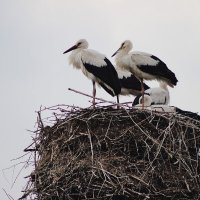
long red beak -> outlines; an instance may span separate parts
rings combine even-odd
[[[73,46],[64,52],[62,53],[64,54],[69,52],[73,50],[78,48],[77,45],[75,45]]]

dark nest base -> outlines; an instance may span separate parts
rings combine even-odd
[[[200,199],[200,158],[199,154],[200,142],[200,121],[180,114],[153,113],[145,111],[137,111],[122,109],[118,110],[110,108],[98,108],[94,109],[77,109],[69,111],[60,109],[61,114],[54,114],[55,120],[52,126],[43,126],[44,120],[41,120],[39,111],[38,131],[37,129],[34,144],[25,151],[33,151],[34,155],[35,170],[32,174],[22,199],[55,200],[82,200],[86,199],[95,200],[107,200],[158,199]]]

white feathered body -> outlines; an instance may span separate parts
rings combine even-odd
[[[152,80],[156,77],[148,73],[146,73],[140,70],[138,66],[141,65],[151,65],[155,66],[157,65],[159,61],[152,58],[151,57],[152,55],[147,53],[136,51],[134,51],[127,54],[121,53],[120,53],[116,55],[116,60],[115,58],[116,64],[117,66],[124,70],[127,70],[134,74],[135,74],[135,76],[139,78],[143,78],[147,80]]]
[[[102,81],[98,79],[98,78],[91,73],[87,71],[87,70],[83,64],[83,62],[85,62],[89,64],[94,65],[97,67],[101,67],[106,65],[106,62],[104,61],[105,57],[106,56],[94,50],[88,49],[76,49],[78,50],[74,50],[69,57],[69,64],[73,65],[73,67],[77,69],[81,69],[84,75],[89,79],[94,81],[98,83]]]
[[[106,60],[105,62],[106,57],[105,55],[98,52],[94,50],[88,49],[77,49],[73,51],[69,57],[69,62],[74,68],[79,69],[80,69],[87,78],[91,80],[96,82],[99,85],[97,86],[103,85],[107,88],[112,91],[113,94],[115,94],[114,89],[99,78],[92,73],[89,72],[84,65],[86,63],[96,68],[100,68],[104,67],[104,69],[107,65]]]
[[[170,101],[169,91],[168,90],[166,84],[165,84],[161,82],[160,85],[160,87],[152,88],[148,88],[150,89],[145,90],[145,93],[148,93],[150,96],[152,100],[152,103],[157,104],[159,104],[168,105]]]

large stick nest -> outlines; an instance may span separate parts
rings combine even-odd
[[[130,109],[95,108],[97,109],[72,109],[72,111],[60,109],[61,114],[54,114],[55,120],[51,126],[44,125],[45,121],[40,118],[41,112],[39,114],[38,128],[31,151],[35,150],[35,154],[34,161],[35,167],[23,198],[29,199],[50,200],[57,200],[61,199],[78,200],[88,199],[92,200],[105,199],[180,199],[199,199],[200,183],[199,151],[200,145],[200,121],[180,114],[158,113],[154,113],[147,111],[134,111]]]

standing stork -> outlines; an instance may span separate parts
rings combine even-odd
[[[112,56],[112,57],[116,55],[116,59],[115,59],[117,67],[128,70],[129,71],[139,78],[141,82],[141,87],[142,99],[144,99],[144,90],[143,79],[148,80],[156,80],[165,82],[165,83],[171,87],[174,87],[177,83],[178,81],[174,73],[170,70],[168,68],[165,63],[155,56],[154,55],[142,52],[130,52],[132,48],[132,42],[129,40],[127,40],[122,43],[120,47]]]
[[[80,39],[76,44],[64,52],[63,54],[67,53],[71,51],[72,51],[71,55],[69,57],[69,63],[73,65],[76,69],[81,69],[84,75],[91,80],[92,80],[93,88],[93,106],[95,106],[95,104],[96,88],[95,83],[97,83],[112,96],[116,96],[117,94],[117,100],[119,104],[118,95],[121,90],[121,86],[118,77],[117,73],[114,67],[110,61],[106,58],[106,56],[94,50],[88,49],[88,42],[84,39]]]

